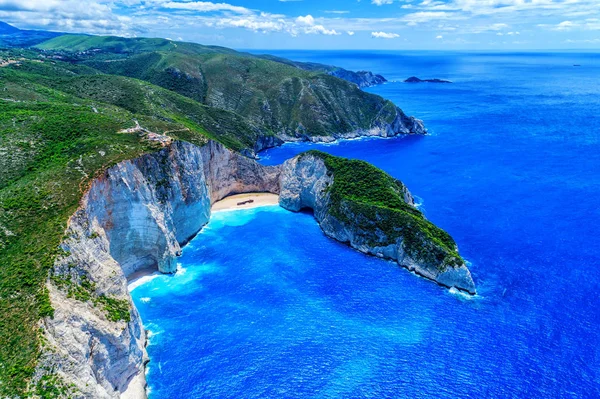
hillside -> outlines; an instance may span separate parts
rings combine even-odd
[[[147,81],[195,100],[209,106],[227,110],[242,115],[265,132],[273,134],[284,140],[304,140],[327,137],[336,137],[376,129],[387,130],[391,125],[397,128],[394,133],[423,133],[424,129],[408,117],[391,102],[360,90],[357,85],[330,75],[320,67],[315,70],[281,60],[269,59],[218,47],[204,46],[198,44],[173,42],[165,39],[128,39],[124,38],[64,35],[47,41],[37,46],[49,54],[54,54],[70,62],[90,67],[104,73],[131,77]]]
[[[32,30],[22,30],[1,21],[0,22],[0,48],[27,47],[35,45],[52,38],[62,35],[64,33],[55,32]]]
[[[44,283],[56,256],[68,218],[78,206],[80,198],[90,181],[101,171],[123,160],[159,150],[163,132],[170,137],[201,145],[213,138],[233,148],[242,149],[255,133],[254,128],[238,116],[226,111],[208,108],[187,98],[141,81],[122,77],[102,75],[89,68],[51,60],[41,60],[36,52],[21,50],[0,52],[1,59],[19,60],[0,69],[0,171],[0,314],[0,382],[0,397],[25,390],[26,379],[32,372],[41,349],[37,325],[39,318],[52,313]],[[136,121],[146,130],[135,131]],[[134,129],[122,134],[123,129]]]
[[[0,314],[0,397],[22,395],[27,391],[45,395],[66,390],[60,381],[41,379],[36,387],[27,384],[45,347],[38,321],[54,313],[45,284],[57,256],[66,254],[59,247],[68,221],[94,178],[116,163],[160,150],[174,139],[204,146],[211,138],[234,150],[251,156],[263,146],[279,144],[281,140],[330,139],[346,133],[361,134],[367,131],[389,135],[406,132],[423,133],[422,126],[404,114],[390,102],[362,91],[355,85],[331,76],[221,48],[157,39],[129,39],[80,35],[58,37],[42,44],[43,49],[14,48],[0,51],[0,196]]]

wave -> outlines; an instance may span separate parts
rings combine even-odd
[[[153,272],[153,273],[149,275],[145,275],[138,278],[134,279],[128,283],[128,291],[130,292],[134,290],[140,286],[147,283],[152,280],[160,276],[162,274],[158,272]]]

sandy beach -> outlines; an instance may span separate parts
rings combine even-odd
[[[149,276],[155,273],[159,273],[157,268],[158,267],[154,266],[153,267],[149,267],[138,270],[131,274],[131,275],[127,276],[127,281],[128,285],[133,282],[147,276]]]
[[[237,209],[245,209],[270,205],[277,205],[279,202],[279,195],[268,193],[246,193],[244,194],[232,195],[214,203],[211,209],[212,212]],[[252,200],[254,202],[248,202],[242,205],[238,205],[238,203],[244,202]]]

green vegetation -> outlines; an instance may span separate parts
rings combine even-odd
[[[131,39],[111,37],[64,35],[38,45],[48,56],[59,56],[78,65],[84,65],[107,74],[131,77],[149,82],[209,106],[230,111],[241,115],[264,134],[285,134],[291,136],[322,136],[370,128],[392,122],[399,114],[404,115],[392,103],[377,96],[362,91],[353,84],[326,74],[329,69],[324,65],[297,63],[275,57],[250,55],[219,47],[205,46],[192,43],[173,42],[165,39]]]
[[[427,220],[420,211],[408,204],[405,199],[407,190],[402,183],[367,162],[336,157],[319,151],[311,151],[304,153],[323,159],[327,168],[333,175],[333,184],[328,188],[332,204],[330,213],[342,222],[355,224],[369,233],[372,240],[371,244],[383,246],[396,242],[400,237],[407,253],[415,259],[435,265],[443,271],[447,267],[458,266],[464,262],[458,253],[456,245],[450,235]]]
[[[0,315],[0,397],[20,397],[32,392],[42,397],[55,397],[52,392],[65,388],[49,377],[33,387],[28,384],[41,353],[40,318],[53,316],[53,310],[45,284],[56,258],[65,254],[59,247],[69,218],[75,211],[83,194],[93,179],[118,162],[160,149],[161,145],[147,139],[147,131],[202,145],[212,138],[235,150],[253,149],[258,138],[271,135],[328,135],[373,127],[392,122],[401,112],[389,101],[361,91],[352,84],[319,72],[222,48],[158,39],[129,39],[114,37],[63,35],[43,43],[36,49],[0,50],[0,60],[11,61],[0,68]],[[82,277],[74,280],[54,276],[53,281],[73,298],[102,308],[111,321],[130,320],[129,304],[122,300],[97,294],[92,282]]]
[[[52,399],[69,398],[73,397],[77,391],[76,387],[72,385],[67,385],[60,377],[55,374],[50,373],[41,377],[34,389],[35,396],[44,399]]]
[[[0,68],[0,200],[0,338],[0,396],[22,396],[28,388],[28,379],[32,374],[41,351],[39,318],[54,315],[44,283],[57,257],[65,254],[59,247],[69,218],[78,206],[81,196],[92,179],[114,164],[159,149],[158,145],[135,133],[117,133],[122,129],[135,127],[134,119],[150,130],[201,144],[206,142],[207,136],[216,138],[229,133],[205,128],[178,110],[192,101],[173,93],[173,98],[183,104],[180,108],[173,106],[157,116],[152,115],[152,108],[163,108],[146,100],[144,115],[111,104],[106,93],[99,100],[84,90],[85,85],[72,84],[90,73],[89,69],[54,61],[39,63],[34,52],[2,52],[5,58],[28,57],[17,65]],[[94,297],[91,282],[84,280],[69,291],[74,298],[84,301],[93,300],[106,311],[110,320],[127,320],[129,309],[121,301],[108,297]],[[142,82],[132,81],[120,87],[142,87],[146,90],[165,91]],[[212,111],[226,122],[237,123],[235,116],[224,111]],[[89,85],[91,91],[99,87]]]
[[[51,280],[58,288],[66,292],[68,298],[73,298],[82,302],[90,302],[95,306],[102,307],[105,311],[108,319],[114,322],[121,321],[129,322],[131,320],[130,309],[128,300],[123,300],[105,295],[99,295],[96,290],[96,285],[91,281],[87,275],[79,276],[72,276],[70,273],[65,275],[52,275]],[[69,273],[76,269],[76,265],[69,265],[68,269]]]
[[[97,298],[97,302],[103,305],[105,310],[107,313],[108,319],[114,322],[121,321],[129,322],[131,319],[129,301],[125,299],[120,299],[114,298],[107,296],[102,295]]]

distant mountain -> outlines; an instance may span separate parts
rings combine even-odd
[[[168,50],[172,45],[170,40],[162,39],[145,39],[141,41],[131,41],[125,38],[115,37],[90,36],[83,34],[69,34],[57,32],[34,30],[22,30],[4,22],[0,21],[0,48],[10,48],[31,47],[39,45],[46,41],[61,36],[65,36],[56,43],[51,44],[53,50],[60,50],[73,52],[90,50],[90,46],[97,44],[100,50],[118,53],[127,53],[147,51],[157,51]],[[298,62],[270,55],[246,55],[265,59],[312,72],[322,72],[356,84],[359,88],[363,88],[381,84],[387,81],[383,76],[375,74],[369,71],[350,71],[339,67],[316,63]],[[232,54],[237,52],[227,48],[216,46],[203,46],[196,44],[195,46],[201,47],[209,51]]]
[[[58,36],[64,35],[65,33],[33,30],[22,30],[4,22],[0,21],[0,48],[6,48],[29,47],[43,42]]]
[[[21,31],[17,28],[4,22],[0,21],[0,35],[13,34],[19,32]]]
[[[369,71],[360,71],[356,72],[337,67],[318,63],[304,62],[299,62],[286,59],[271,55],[266,54],[264,55],[258,55],[258,57],[282,63],[288,65],[294,66],[301,69],[314,72],[323,72],[328,74],[345,80],[355,84],[360,88],[363,88],[373,86],[387,82],[387,80],[381,75],[375,74]]]

